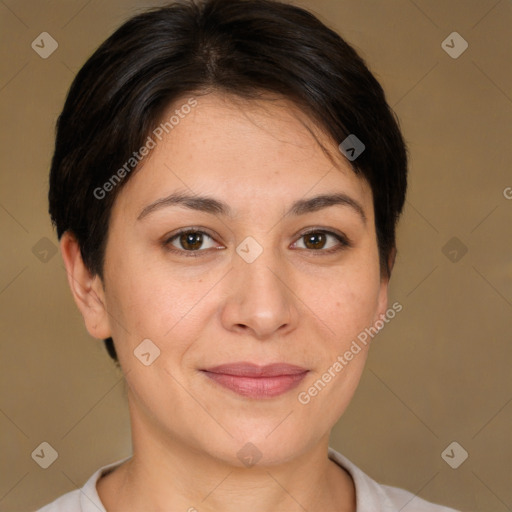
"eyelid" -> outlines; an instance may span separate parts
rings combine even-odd
[[[306,228],[297,235],[296,234],[297,239],[302,237],[311,233],[322,233],[333,236],[348,246],[353,247],[353,242],[345,233],[334,228],[329,228],[318,226],[314,226]]]
[[[192,227],[182,228],[170,234],[164,236],[162,243],[164,247],[170,252],[175,253],[180,255],[196,257],[213,249],[223,249],[218,247],[215,248],[201,249],[193,251],[188,251],[181,249],[172,246],[172,242],[180,236],[180,235],[190,233],[200,233],[207,236],[214,241],[216,241],[215,236],[211,234],[209,230],[205,228],[197,226],[190,226]]]
[[[343,233],[333,228],[310,227],[300,233],[293,245],[297,244],[299,240],[308,235],[320,233],[335,238],[338,242],[337,246],[326,249],[318,249],[318,250],[303,248],[299,248],[299,250],[304,251],[308,254],[315,257],[326,256],[338,253],[345,249],[353,247],[353,242]]]
[[[315,249],[299,249],[311,253],[317,253],[318,255],[327,254],[331,254],[353,246],[352,241],[343,233],[332,228],[314,227],[307,227],[299,233],[295,235],[294,245],[302,238],[307,235],[315,233],[322,233],[328,236],[333,236],[341,245],[335,248],[313,250]],[[207,248],[209,249],[200,249],[193,251],[188,251],[174,247],[171,243],[182,234],[193,233],[200,233],[207,236],[216,242],[215,238],[207,228],[191,226],[193,227],[182,228],[171,234],[163,237],[163,245],[170,252],[186,256],[198,257],[203,253],[207,253],[214,249],[219,250],[226,247]]]

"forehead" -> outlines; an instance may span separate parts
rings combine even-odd
[[[114,205],[112,219],[117,216],[134,220],[147,204],[178,190],[191,193],[214,195],[229,203],[236,214],[257,215],[262,206],[274,204],[284,205],[302,197],[321,193],[344,192],[365,205],[365,210],[372,209],[370,188],[366,181],[355,174],[348,161],[344,159],[328,136],[324,133],[290,102],[284,99],[267,101],[245,100],[217,94],[196,97],[197,102],[193,108],[182,109],[189,97],[176,101],[166,111],[162,118],[162,123],[172,120],[159,137],[149,134],[155,144],[136,172],[123,187]],[[335,156],[335,166],[318,143],[330,149]]]

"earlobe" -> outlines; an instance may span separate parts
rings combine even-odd
[[[65,266],[69,285],[74,299],[81,313],[88,331],[91,336],[100,339],[111,337],[110,325],[109,325],[104,292],[102,282],[98,275],[93,276],[83,262],[79,246],[75,237],[71,232],[67,231],[62,235],[60,243],[60,249]]]

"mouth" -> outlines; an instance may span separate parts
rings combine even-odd
[[[235,362],[237,363],[225,364],[206,369],[201,370],[207,377],[223,387],[228,389],[242,396],[255,399],[263,399],[272,398],[284,394],[297,386],[305,377],[309,370],[295,365],[291,365],[284,363],[278,363],[262,366],[246,362]]]

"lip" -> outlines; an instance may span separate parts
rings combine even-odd
[[[241,377],[250,377],[254,378],[259,377],[271,377],[301,374],[309,370],[305,368],[285,363],[275,363],[261,366],[250,362],[240,361],[242,362],[237,362],[219,365],[214,367],[207,368],[203,370],[212,373],[236,376]]]
[[[309,370],[298,366],[284,363],[278,363],[262,366],[246,362],[237,362],[235,363],[225,364],[201,370],[206,376],[222,386],[243,396],[258,399],[272,398],[281,395],[294,388],[303,380]]]

